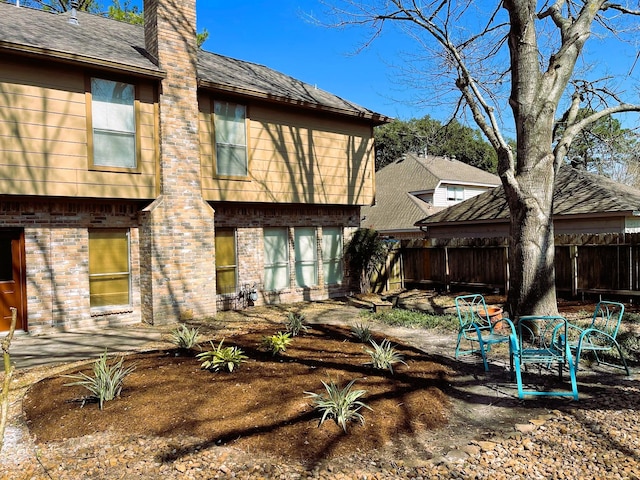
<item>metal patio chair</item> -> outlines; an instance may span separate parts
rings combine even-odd
[[[616,338],[618,333],[623,316],[625,307],[622,303],[607,301],[599,301],[595,308],[590,325],[585,328],[568,323],[567,342],[571,350],[575,355],[576,371],[578,368],[581,357],[584,352],[593,352],[597,363],[625,370],[627,376],[631,375],[621,348]],[[610,353],[614,348],[618,352],[622,365],[613,364],[602,360],[600,355]]]
[[[508,325],[506,334],[496,332],[490,318],[484,297],[480,294],[473,294],[455,297],[455,304],[460,325],[458,333],[455,354],[455,359],[462,355],[480,353],[482,357],[485,371],[488,371],[487,353],[494,344],[509,343],[510,353],[510,368],[513,373],[513,361],[511,337],[515,338],[515,330],[511,321],[505,317],[500,320]],[[470,348],[465,350],[461,345],[464,341],[470,343]]]
[[[515,373],[518,389],[518,396],[522,399],[525,395],[540,396],[571,396],[578,401],[578,393],[576,377],[576,364],[572,356],[569,343],[565,341],[569,324],[563,316],[520,316],[517,327],[517,340],[513,350],[513,354],[515,366]],[[553,364],[558,365],[559,375],[559,380],[562,381],[563,368],[568,367],[571,384],[571,391],[557,391],[533,389],[525,389],[522,376],[522,368],[528,371],[528,365],[537,364],[539,369],[550,369]]]

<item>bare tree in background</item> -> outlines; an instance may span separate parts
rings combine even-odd
[[[507,304],[514,319],[525,314],[553,314],[557,312],[554,265],[553,190],[556,174],[575,136],[599,119],[620,112],[640,111],[640,105],[625,103],[603,78],[586,78],[595,71],[580,67],[586,52],[585,45],[596,33],[632,42],[637,34],[640,11],[627,4],[601,0],[558,0],[554,1],[512,0],[475,2],[470,0],[368,0],[327,0],[331,18],[325,22],[338,27],[357,26],[370,29],[369,43],[383,36],[386,28],[401,28],[430,59],[430,74],[439,77],[432,85],[432,97],[454,101],[454,114],[469,113],[498,154],[498,169],[510,208],[511,228],[509,251],[510,285]],[[505,128],[515,132],[517,146],[514,152],[501,132]],[[593,113],[583,119],[576,115],[585,104],[593,109]],[[556,117],[563,121],[562,135],[556,137]],[[630,57],[628,72],[633,69],[635,59]]]

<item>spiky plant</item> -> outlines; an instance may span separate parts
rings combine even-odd
[[[216,348],[213,342],[210,342],[212,349],[208,351],[203,352],[196,355],[197,358],[202,361],[201,368],[214,371],[227,370],[231,373],[231,372],[248,358],[241,349],[235,346],[231,346],[223,347],[224,338]]]
[[[286,324],[287,332],[291,334],[291,336],[298,336],[300,332],[308,330],[308,327],[304,323],[305,318],[304,314],[289,311],[287,316],[287,320]]]
[[[353,336],[357,338],[360,342],[365,343],[369,343],[372,337],[372,333],[369,325],[362,323],[355,323],[351,328],[351,332]]]
[[[357,421],[363,425],[365,421],[363,415],[359,412],[363,408],[372,410],[368,405],[358,399],[367,394],[367,390],[352,390],[355,380],[350,381],[342,390],[332,379],[329,383],[322,382],[327,395],[310,392],[303,392],[314,402],[314,408],[322,412],[322,416],[319,422],[320,427],[326,419],[333,418],[340,427],[347,433],[347,422]]]
[[[135,370],[135,365],[124,368],[124,357],[120,357],[118,361],[110,365],[108,362],[108,355],[106,350],[94,363],[92,376],[86,374],[82,372],[65,376],[65,377],[77,380],[64,386],[82,386],[91,392],[90,398],[94,398],[98,401],[100,410],[103,409],[104,402],[113,400],[120,395],[125,377]]]
[[[397,363],[402,363],[406,365],[401,354],[397,352],[395,348],[391,344],[389,340],[383,338],[382,343],[378,344],[373,340],[369,341],[373,347],[373,350],[367,348],[366,352],[370,355],[371,359],[370,365],[374,368],[384,370],[388,369],[393,375],[393,365]]]
[[[199,335],[199,330],[196,328],[189,328],[186,324],[181,324],[175,329],[171,333],[171,342],[179,348],[184,349],[189,349],[194,347],[198,343]]]

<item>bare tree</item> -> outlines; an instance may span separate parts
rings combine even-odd
[[[557,312],[554,265],[553,188],[556,174],[573,140],[579,132],[602,117],[621,112],[640,111],[640,105],[624,103],[601,79],[582,79],[580,64],[585,53],[585,44],[595,33],[608,33],[622,40],[626,34],[637,33],[636,19],[640,12],[622,4],[604,0],[511,0],[476,2],[469,0],[374,0],[365,2],[354,0],[329,0],[331,25],[343,27],[356,25],[371,28],[370,43],[380,37],[385,28],[400,28],[426,52],[431,60],[431,71],[439,76],[438,83],[433,85],[433,97],[454,101],[454,114],[469,113],[497,152],[498,168],[510,209],[511,227],[509,256],[510,282],[507,305],[513,318],[526,314],[552,314]],[[514,129],[517,146],[514,152],[501,132],[505,128]],[[577,116],[581,106],[589,105],[592,109],[597,102],[600,108],[584,119]],[[562,136],[554,137],[556,118],[563,118]],[[442,83],[447,82],[453,88],[447,92]]]

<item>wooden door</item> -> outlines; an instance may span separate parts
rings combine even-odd
[[[11,307],[17,308],[17,319],[16,330],[26,330],[26,309],[25,294],[26,286],[25,277],[24,242],[24,231],[0,229],[0,331],[9,331],[11,323]]]

